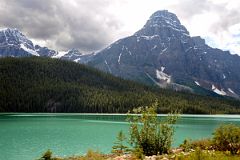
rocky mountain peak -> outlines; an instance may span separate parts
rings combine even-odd
[[[188,36],[189,38],[189,33],[186,28],[182,25],[177,16],[173,13],[169,12],[166,10],[161,10],[152,14],[147,22],[142,29],[135,33],[136,36],[155,36],[157,35],[161,37],[169,37],[176,36],[174,37]]]
[[[176,23],[180,24],[180,22],[176,15],[173,13],[167,11],[169,10],[161,10],[154,12],[150,17],[150,19],[157,19],[161,18],[163,20],[169,20]]]
[[[78,49],[72,48],[74,49],[69,50],[68,53],[69,54],[82,55],[82,53],[80,53]]]
[[[29,48],[33,49],[34,47],[32,42],[24,35],[17,29],[15,27],[14,29],[10,28],[7,28],[0,31],[0,43],[3,44],[18,45],[22,44],[28,48]]]
[[[40,56],[35,50],[35,48],[31,40],[30,40],[23,34],[17,29],[8,28],[6,29],[0,30],[0,49],[2,56],[16,56],[16,57],[24,55],[31,55]],[[15,50],[15,51],[12,55],[13,50]],[[19,51],[16,51],[17,50]]]

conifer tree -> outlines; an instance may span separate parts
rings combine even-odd
[[[116,142],[115,142],[113,147],[112,148],[112,153],[119,155],[121,155],[127,153],[128,149],[129,148],[125,145],[124,144],[125,139],[126,141],[126,137],[123,132],[124,131],[120,131],[117,136],[117,138]]]

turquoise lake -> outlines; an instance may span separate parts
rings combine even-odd
[[[129,125],[125,121],[126,115],[110,114],[0,114],[0,160],[34,160],[40,157],[42,153],[49,149],[53,151],[54,155],[62,156],[66,156],[84,154],[89,148],[106,153],[110,152],[117,133],[122,129],[127,135]],[[175,127],[176,129],[173,146],[178,146],[185,138],[197,139],[211,137],[215,128],[224,123],[240,124],[240,115],[182,115]],[[161,117],[165,115],[158,115]]]

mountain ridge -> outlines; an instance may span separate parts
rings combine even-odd
[[[6,38],[5,32],[0,32],[0,57],[11,56],[15,57],[30,56],[43,56],[68,60],[80,63],[86,63],[89,65],[122,78],[138,81],[146,84],[159,86],[163,88],[170,88],[177,91],[181,90],[203,94],[209,94],[206,92],[211,92],[223,96],[240,97],[240,71],[237,70],[240,68],[240,57],[237,55],[231,55],[229,51],[223,51],[219,49],[208,46],[205,41],[199,36],[191,37],[188,30],[182,24],[176,15],[166,10],[161,10],[152,14],[149,19],[143,27],[132,35],[121,39],[113,43],[107,47],[96,53],[85,55],[74,49],[64,52],[55,51],[48,48],[35,45],[21,33],[16,33],[24,40],[17,40],[15,35],[10,36],[10,40]],[[17,29],[8,29],[14,33],[19,32]]]
[[[0,57],[12,57],[33,56],[39,56],[63,59],[82,63],[87,58],[92,56],[92,54],[86,55],[85,55],[81,53],[76,49],[74,49],[74,48],[64,52],[65,51],[57,51],[50,49],[46,47],[42,47],[38,45],[34,45],[32,41],[27,38],[24,34],[17,29],[15,28],[7,28],[0,30]]]

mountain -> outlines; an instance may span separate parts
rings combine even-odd
[[[39,56],[56,58],[73,61],[81,63],[86,63],[92,56],[92,54],[84,55],[86,54],[81,54],[78,50],[74,49],[72,49],[66,52],[60,52],[53,50],[50,49],[46,47],[42,47],[38,45],[34,45],[31,40],[30,40],[23,34],[18,30],[16,29],[7,28],[0,31],[0,57],[18,57],[35,56]]]
[[[72,61],[80,63],[85,63],[106,72],[108,72],[116,76],[145,83],[151,85],[157,85],[163,88],[170,88],[176,90],[180,90],[197,93],[205,95],[219,96],[228,96],[240,98],[240,72],[238,68],[240,68],[240,57],[237,55],[231,55],[228,51],[224,51],[208,46],[201,37],[191,37],[189,33],[179,20],[176,15],[166,10],[155,12],[148,20],[144,27],[131,36],[119,40],[97,53],[89,54],[81,54],[77,49],[72,49],[68,51],[60,52],[34,44],[17,29],[5,29],[0,32],[0,57],[14,57],[39,56],[55,58]]]
[[[224,51],[208,46],[201,37],[191,37],[189,33],[179,20],[176,15],[166,10],[158,11],[151,15],[144,27],[131,36],[118,40],[106,48],[96,54],[88,64],[97,68],[103,71],[108,72],[116,76],[141,82],[152,85],[157,85],[164,88],[172,88],[175,90],[186,90],[191,92],[195,92],[203,94],[215,94],[239,98],[240,92],[240,57],[237,55],[231,55],[228,51]]]
[[[35,56],[40,56],[39,53],[37,53],[34,46],[32,42],[28,39],[20,32],[16,29],[2,29],[4,30],[0,31],[0,57],[11,56],[15,57],[28,56],[34,55]]]
[[[43,57],[30,56],[32,57],[13,58],[9,57],[0,59],[0,112],[78,112],[87,113],[91,112],[100,113],[125,113],[134,107],[142,106],[151,104],[157,99],[159,102],[159,112],[166,113],[176,109],[180,110],[184,113],[205,113],[209,114],[222,113],[240,113],[240,101],[228,99],[199,96],[188,93],[175,92],[170,90],[161,89],[156,87],[152,88],[135,82],[121,79],[87,66],[69,61]]]

